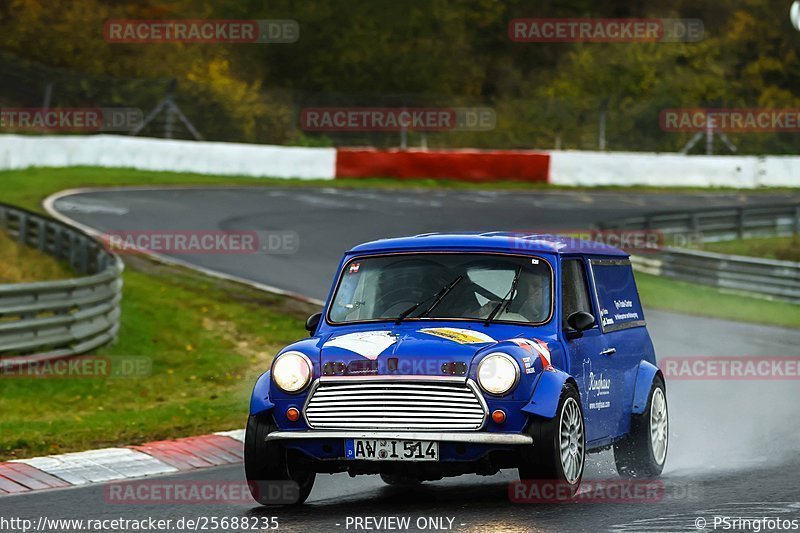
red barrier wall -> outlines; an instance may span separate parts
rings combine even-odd
[[[550,154],[530,151],[477,151],[473,150],[423,151],[378,150],[372,149],[337,149],[336,178],[392,177],[401,179],[420,178],[439,178],[478,182],[492,181],[504,179],[548,183]]]

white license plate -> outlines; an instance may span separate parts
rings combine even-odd
[[[345,445],[346,459],[359,460],[394,461],[439,461],[439,443],[431,441],[376,439],[345,439]]]

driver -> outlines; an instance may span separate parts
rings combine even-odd
[[[515,294],[511,296],[511,301],[495,316],[495,320],[502,320],[524,322],[541,322],[546,318],[549,310],[549,301],[550,295],[545,286],[545,278],[532,271],[523,270],[518,281]],[[496,300],[490,300],[479,309],[478,318],[484,319],[489,317],[493,310],[500,302]]]
[[[517,288],[517,294],[509,305],[506,311],[509,313],[515,313],[523,316],[526,322],[541,322],[546,319],[549,313],[550,305],[550,291],[548,290],[546,277],[536,272],[523,270]]]

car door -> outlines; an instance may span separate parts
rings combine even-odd
[[[580,257],[564,257],[561,264],[561,310],[563,335],[566,342],[570,364],[570,372],[579,384],[581,398],[586,424],[586,439],[588,444],[597,443],[615,436],[618,428],[621,411],[622,388],[617,385],[616,366],[614,360],[614,347],[609,344],[608,336],[604,334],[599,324],[597,302],[586,261]],[[584,311],[592,314],[595,318],[594,326],[580,333],[571,330],[566,321],[569,315],[578,311]]]
[[[631,264],[629,258],[591,258],[590,263],[591,282],[594,286],[601,318],[601,329],[609,344],[615,351],[609,358],[611,366],[609,375],[613,377],[612,387],[619,392],[620,402],[616,428],[612,432],[612,436],[619,436],[629,431],[632,404],[637,371],[640,361],[652,354],[652,344],[647,333],[644,315],[636,286]]]

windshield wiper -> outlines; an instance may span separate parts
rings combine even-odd
[[[441,290],[436,296],[434,301],[424,312],[419,315],[419,318],[428,316],[443,300],[447,295],[457,284],[463,280],[463,275],[459,275],[455,280]]]
[[[516,273],[512,281],[511,286],[508,292],[494,308],[485,321],[484,325],[488,326],[504,306],[508,306],[516,295],[516,289],[519,279],[522,267],[521,266],[517,268]]]
[[[434,302],[419,316],[421,317],[425,316],[433,310],[456,285],[463,280],[463,275],[459,275],[458,277],[434,294],[416,303],[398,315],[395,321],[398,324],[416,310],[424,303],[433,298]]]

